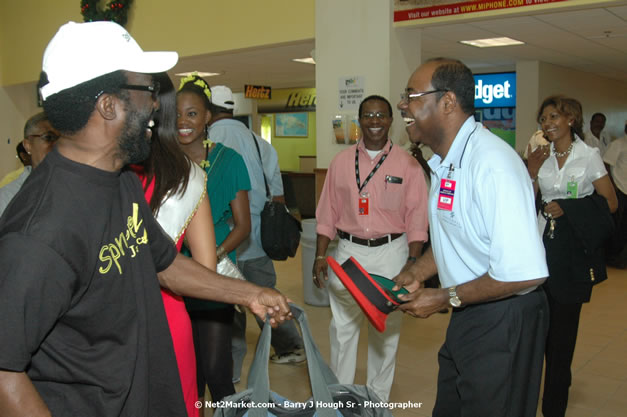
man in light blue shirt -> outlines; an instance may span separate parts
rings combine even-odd
[[[276,284],[276,275],[272,261],[263,250],[261,242],[260,215],[267,200],[264,175],[273,199],[284,203],[283,186],[276,150],[267,142],[255,134],[241,122],[233,118],[234,101],[231,90],[225,86],[215,86],[211,88],[212,102],[212,118],[208,134],[211,140],[233,149],[243,157],[249,174],[251,185],[249,196],[251,219],[251,234],[237,249],[237,263],[246,279],[261,286],[274,288]],[[276,363],[302,363],[305,359],[302,340],[294,323],[288,322],[272,330],[272,344],[276,353],[270,359]],[[236,383],[240,379],[242,363],[246,353],[245,331],[246,327],[246,314],[235,312],[233,331],[233,359],[234,363],[233,378]],[[261,320],[256,320],[261,327]],[[255,141],[259,147],[258,152]]]
[[[432,246],[415,264],[395,278],[397,285],[407,287],[411,293],[403,298],[408,302],[399,309],[415,317],[427,317],[445,307],[454,307],[444,343],[439,353],[438,391],[432,416],[447,417],[465,415],[511,417],[515,416],[536,417],[549,312],[545,295],[541,287],[548,274],[543,245],[537,232],[533,188],[523,162],[513,149],[474,120],[474,81],[471,71],[461,61],[438,58],[426,62],[415,71],[399,104],[411,141],[429,145],[435,154],[429,162],[432,172],[429,202],[429,217]],[[438,272],[443,288],[419,288],[423,281]]]

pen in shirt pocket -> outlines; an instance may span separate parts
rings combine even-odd
[[[387,190],[387,185],[388,183],[397,184],[402,184],[403,180],[401,177],[392,176],[390,175],[386,175],[385,180],[385,185]]]

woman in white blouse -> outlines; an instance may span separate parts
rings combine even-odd
[[[615,191],[605,168],[598,149],[589,147],[581,140],[583,120],[581,104],[577,100],[562,96],[552,96],[544,100],[538,112],[537,120],[549,144],[529,150],[528,169],[535,191],[541,191],[543,203],[538,226],[545,243],[550,275],[544,286],[550,306],[550,324],[546,344],[546,365],[542,412],[545,417],[565,416],[571,379],[571,365],[575,346],[582,303],[589,301],[595,278],[592,266],[589,270],[590,279],[581,276],[579,262],[572,262],[579,257],[568,252],[572,245],[572,233],[558,251],[554,250],[554,239],[563,238],[566,229],[574,222],[564,210],[566,206],[573,207],[573,199],[583,199],[596,193],[605,199],[610,213],[617,210],[617,200]],[[591,222],[610,214],[603,204],[599,214],[588,216]],[[605,265],[601,262],[603,270],[596,275],[605,274]],[[584,272],[589,273],[587,264]],[[552,269],[552,265],[559,266]]]

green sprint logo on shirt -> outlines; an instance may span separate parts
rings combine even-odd
[[[146,228],[142,227],[143,219],[139,221],[139,207],[137,203],[133,203],[133,215],[128,217],[127,224],[127,230],[120,233],[119,237],[115,238],[113,243],[103,245],[99,254],[99,260],[105,264],[98,269],[101,274],[107,274],[114,264],[117,268],[120,275],[123,271],[119,261],[120,258],[128,255],[133,259],[139,251],[139,247],[148,243],[148,237]],[[143,229],[143,233],[140,232],[140,228]]]

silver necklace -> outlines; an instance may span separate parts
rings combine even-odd
[[[553,143],[552,149],[555,156],[560,158],[565,156],[569,154],[572,150],[573,148],[574,142],[571,142],[571,143],[567,150],[563,152],[557,152],[555,149],[554,145]]]

